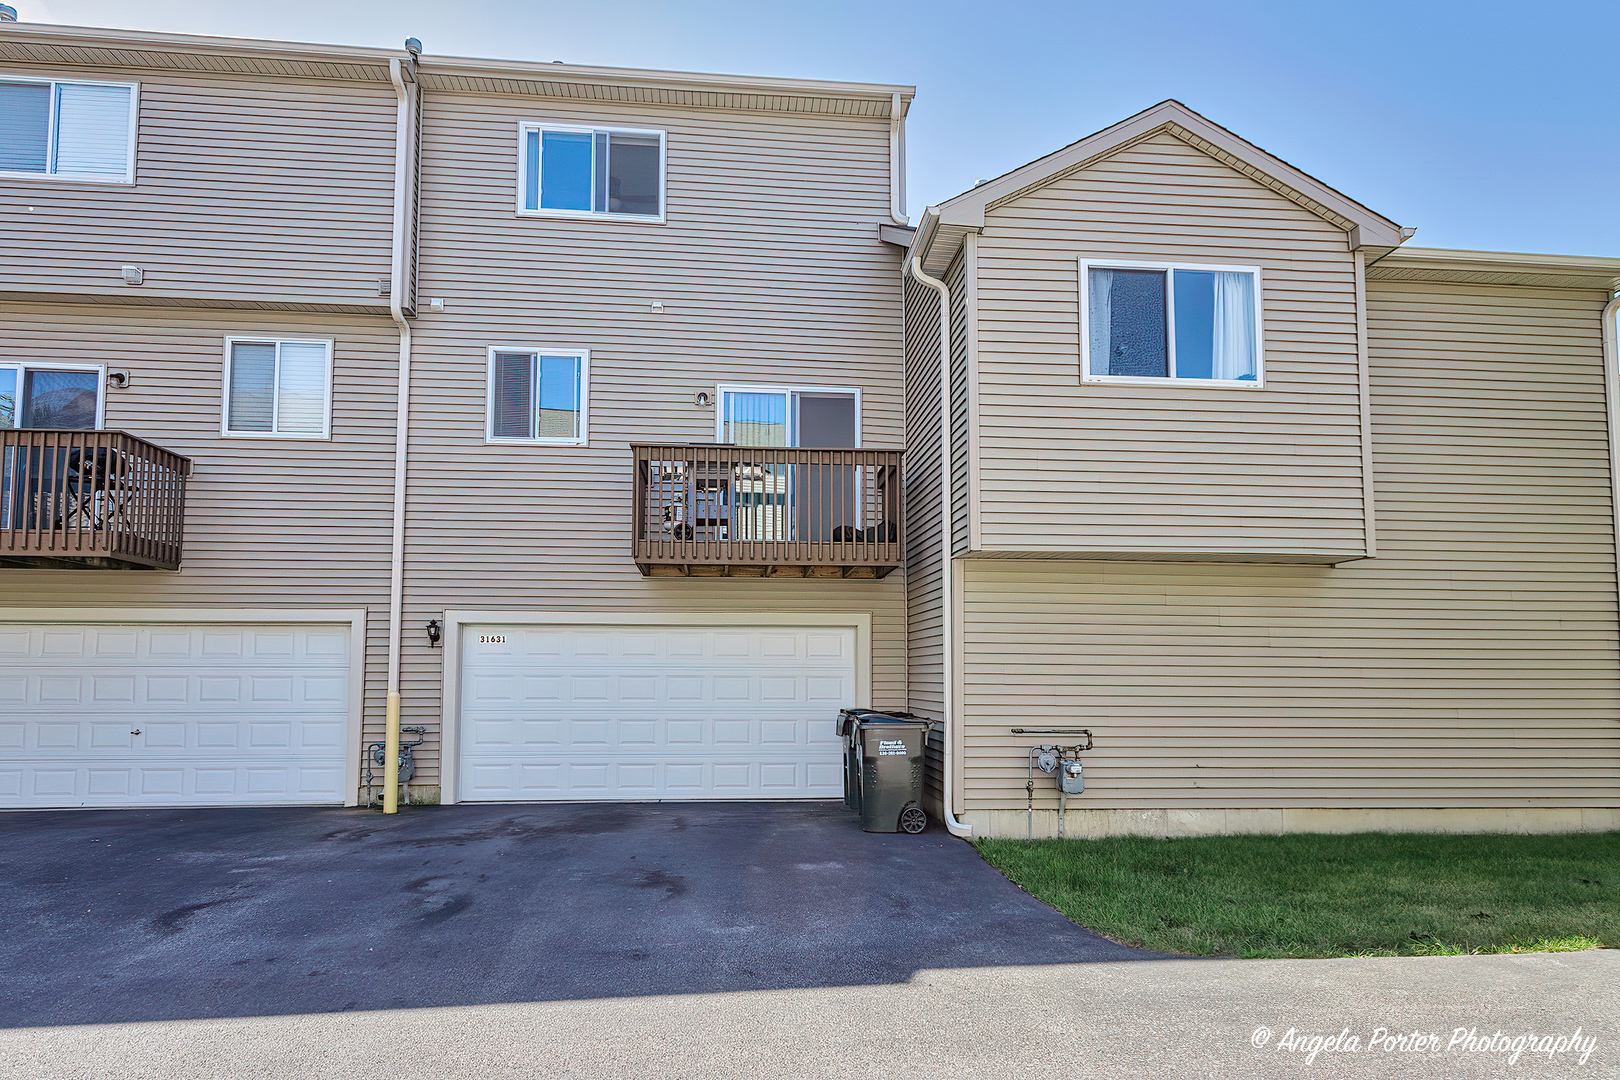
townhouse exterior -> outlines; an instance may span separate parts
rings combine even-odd
[[[904,701],[904,573],[898,569],[903,360],[898,248],[878,236],[898,211],[900,126],[912,89],[437,59],[413,53],[14,25],[0,26],[0,94],[39,105],[38,154],[18,135],[0,206],[0,369],[17,373],[3,585],[5,733],[0,795],[11,806],[348,802],[376,795],[390,690],[414,747],[410,799],[837,796],[842,786],[833,717],[854,700]],[[156,484],[139,471],[158,449],[187,458],[179,568],[145,569],[101,544],[146,512]],[[55,385],[92,391],[95,417],[62,418],[45,408]],[[43,446],[44,427],[98,427],[139,437],[147,452],[67,434]],[[712,448],[717,441],[759,446],[744,470]],[[409,436],[400,446],[401,373],[409,369]],[[72,150],[101,139],[93,176]]]
[[[950,716],[953,809],[977,836],[1380,829],[1549,830],[1620,828],[1620,670],[1617,666],[1614,330],[1620,260],[1404,249],[1408,231],[1176,102],[1167,102],[925,211],[910,253],[916,270],[908,284],[908,447],[932,449],[918,496],[939,507],[940,299],[919,277],[935,279],[949,297],[951,580],[940,589],[940,514],[909,516],[911,700],[920,711]],[[1091,731],[1084,794],[1066,797],[1030,763],[1034,745],[1082,745]]]
[[[1620,829],[1620,629],[1617,625],[1614,304],[1620,261],[1411,250],[1400,226],[1172,101],[929,209],[905,226],[903,122],[913,89],[444,58],[394,51],[0,24],[0,99],[35,120],[0,132],[0,380],[15,380],[0,542],[0,807],[360,803],[379,793],[391,695],[413,750],[410,801],[835,797],[842,788],[834,716],[845,705],[904,706],[937,719],[935,814],[974,836],[1352,829]],[[1084,730],[1086,791],[1061,798],[1030,752]],[[184,552],[150,546],[154,515]]]

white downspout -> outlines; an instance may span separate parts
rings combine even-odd
[[[901,94],[893,93],[891,104],[890,131],[890,160],[891,202],[890,209],[891,219],[899,225],[909,227],[909,220],[905,211],[905,178],[906,170],[905,147],[904,112]]]
[[[399,331],[399,348],[390,577],[388,659],[384,778],[384,814],[398,813],[401,698],[401,672],[402,604],[410,382],[411,330],[403,311],[402,299],[406,288],[407,171],[410,165],[410,103],[398,59],[389,59],[390,74],[397,97],[392,252],[389,312]]]
[[[951,365],[950,344],[950,291],[945,283],[924,273],[918,256],[912,255],[909,265],[911,272],[918,281],[936,291],[940,304],[940,480],[942,489],[940,507],[941,559],[942,637],[942,805],[944,821],[951,835],[966,838],[971,836],[971,826],[958,821],[954,815],[953,765],[955,664],[952,628],[954,616],[952,481]]]
[[[1603,310],[1601,331],[1604,365],[1611,490],[1617,577],[1620,583],[1620,342],[1616,342],[1620,331],[1616,321],[1620,316],[1620,292],[1615,292]]]

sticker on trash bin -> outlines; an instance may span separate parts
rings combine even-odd
[[[904,756],[907,752],[905,740],[879,740],[879,756]]]

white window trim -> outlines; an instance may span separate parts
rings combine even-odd
[[[1255,390],[1265,387],[1265,353],[1263,311],[1263,272],[1261,266],[1223,265],[1082,258],[1079,262],[1079,298],[1081,369],[1083,382],[1162,387],[1213,388]],[[1103,269],[1223,272],[1247,272],[1254,276],[1255,380],[1184,379],[1173,376],[1121,376],[1091,373],[1089,318],[1089,272],[1093,267]],[[1166,274],[1166,328],[1168,365],[1171,372],[1175,371],[1175,343],[1173,274]]]
[[[227,336],[224,340],[220,429],[222,437],[236,439],[317,441],[331,441],[333,400],[333,377],[335,365],[335,339],[295,336],[284,337],[273,335],[242,333]],[[280,348],[281,344],[319,344],[325,346],[325,401],[322,430],[318,433],[268,431],[264,432],[234,431],[229,428],[229,408],[234,346],[236,342],[273,343],[277,346],[277,376],[272,385],[274,394],[273,399],[272,427],[279,416],[279,380]]]
[[[140,84],[136,82],[78,79],[61,79],[13,74],[0,74],[0,81],[51,85],[51,104],[48,114],[47,147],[47,171],[43,173],[0,170],[0,179],[15,179],[52,182],[131,186],[135,181],[135,163],[139,112]],[[124,177],[90,177],[70,174],[62,175],[54,171],[56,138],[58,94],[56,88],[59,84],[128,87],[131,92],[127,141],[126,168]]]
[[[14,370],[18,372],[15,404],[16,420],[21,418],[23,374],[26,370],[52,370],[86,372],[94,371],[97,375],[96,430],[104,430],[106,397],[106,364],[55,362],[0,359],[0,369]],[[0,430],[17,430],[16,426]]]
[[[717,385],[715,399],[715,437],[717,442],[724,442],[724,406],[726,392],[756,393],[784,393],[790,396],[804,394],[850,395],[855,399],[855,449],[862,446],[863,410],[862,393],[859,387],[839,386],[811,386],[768,384],[722,383]],[[790,443],[788,448],[796,448],[798,434],[796,417],[790,413],[788,418]]]
[[[513,445],[588,446],[588,418],[590,351],[573,348],[556,349],[529,345],[499,346],[489,346],[487,353],[486,384],[486,419],[485,444]],[[575,357],[579,364],[579,409],[578,436],[569,438],[555,436],[517,437],[496,437],[494,430],[494,383],[495,361],[497,353],[521,353],[542,357]]]
[[[518,216],[649,224],[664,224],[667,216],[667,132],[659,129],[644,129],[603,125],[592,126],[532,120],[517,123],[517,180],[515,194],[515,209]],[[524,200],[527,178],[526,135],[531,131],[546,131],[590,134],[597,132],[636,136],[656,136],[659,140],[659,213],[655,215],[626,214],[603,211],[587,211],[537,208],[527,209]],[[595,181],[593,164],[592,186]]]

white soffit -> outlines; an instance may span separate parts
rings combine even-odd
[[[1620,259],[1612,258],[1441,249],[1399,248],[1382,257],[1369,258],[1367,273],[1368,280],[1397,281],[1425,281],[1613,291],[1620,290]]]
[[[389,59],[401,60],[404,79],[420,81],[426,89],[751,111],[804,113],[889,119],[894,95],[900,94],[902,111],[908,111],[916,88],[908,86],[612,68],[537,62],[425,56],[415,66],[398,50],[19,23],[0,24],[0,62],[56,67],[193,72],[390,84]]]

